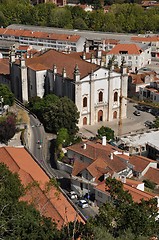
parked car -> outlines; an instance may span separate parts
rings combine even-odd
[[[140,112],[141,111],[136,111],[135,110],[134,115],[139,116],[141,115]]]
[[[152,128],[154,124],[154,123],[148,120],[144,122],[144,125],[147,127]]]
[[[70,191],[72,192],[68,192],[70,193],[68,194],[71,199],[77,199],[78,197],[78,196],[74,191]]]
[[[78,204],[80,207],[84,209],[84,208],[88,208],[89,206],[88,202],[86,200],[82,199],[80,200],[79,200]]]

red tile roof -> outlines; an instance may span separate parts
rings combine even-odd
[[[0,74],[6,75],[10,74],[9,63],[9,59],[0,59]]]
[[[66,54],[53,50],[48,50],[48,51],[41,55],[37,57],[31,58],[26,59],[26,65],[30,68],[36,71],[53,69],[53,65],[55,64],[57,68],[57,72],[60,74],[61,74],[64,67],[65,67],[67,77],[71,79],[73,79],[74,73],[74,69],[77,63],[80,73],[82,78],[88,75],[92,70],[95,71],[99,69],[101,67],[100,66],[90,63],[87,62],[81,59],[77,59],[73,58],[70,54]]]
[[[54,40],[58,40],[70,42],[77,42],[80,38],[80,36],[75,34],[74,35],[62,34],[48,33],[39,31],[23,30],[15,29],[17,30],[12,29],[2,28],[0,30],[0,34],[6,36],[28,37],[32,38],[47,39]]]
[[[123,51],[127,52],[127,54],[133,55],[137,55],[141,54],[141,50],[142,51],[140,47],[139,47],[135,44],[117,44],[113,49],[108,52],[108,54],[121,54],[119,53]]]
[[[150,159],[142,156],[134,155],[135,156],[130,156],[129,161],[129,163],[133,165],[134,166],[134,170],[138,172],[140,172],[144,171],[145,168],[152,162],[152,163],[156,163],[156,161]]]
[[[123,190],[128,191],[131,195],[134,202],[139,202],[143,199],[147,201],[150,200],[150,199],[155,197],[157,195],[154,195],[154,194],[139,190],[134,187],[131,186],[126,184],[123,184]],[[97,185],[96,188],[98,190],[103,191],[101,192],[106,192],[105,180],[104,182],[103,180],[103,182]]]
[[[49,217],[57,223],[58,228],[61,228],[65,224],[71,221],[74,221],[76,217],[79,219],[77,220],[84,222],[84,221],[78,214],[78,218],[77,213],[73,207],[62,193],[53,186],[52,185],[48,192],[44,190],[46,190],[46,185],[50,179],[40,167],[33,159],[29,153],[23,148],[13,147],[0,147],[0,161],[6,164],[12,172],[17,172],[19,175],[22,182],[25,187],[29,183],[38,182],[38,184],[29,189],[24,197],[20,199],[34,204],[37,209],[40,210],[43,215]]]
[[[154,78],[149,80],[151,81],[155,81],[159,78],[156,77],[156,73],[154,72],[144,72],[146,73],[134,74],[130,74],[130,75],[132,78],[132,83],[135,84],[142,84],[145,82],[145,78],[148,74],[148,76],[152,75],[153,77]]]
[[[74,168],[73,173],[74,177],[78,172],[79,174],[78,168],[80,172],[85,169],[87,169],[92,176],[92,177],[96,178],[97,183],[98,182],[98,178],[104,174],[104,173],[111,172],[109,173],[116,172],[120,172],[125,169],[127,168],[127,167],[126,163],[121,160],[123,155],[124,154],[117,155],[113,154],[113,159],[110,159],[110,153],[114,153],[117,149],[108,144],[104,146],[99,143],[95,143],[91,142],[87,141],[89,142],[85,142],[86,146],[86,149],[83,148],[83,143],[79,143],[71,146],[67,148],[67,149],[86,157],[93,161],[89,164],[85,164],[81,161],[75,159],[74,164]],[[78,166],[80,161],[82,166]]]
[[[132,37],[131,40],[139,42],[158,42],[159,40],[159,36],[153,36],[151,37]]]
[[[144,179],[147,179],[157,184],[158,186],[159,184],[159,169],[157,169],[150,167],[144,176]]]

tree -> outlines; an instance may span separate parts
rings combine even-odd
[[[0,96],[4,97],[3,98],[3,104],[6,105],[12,106],[14,102],[14,97],[13,93],[9,90],[8,86],[3,84],[0,84]]]
[[[97,138],[102,139],[102,136],[106,136],[106,138],[109,142],[109,140],[113,140],[114,138],[114,132],[111,128],[102,126],[99,130],[98,128],[97,134]]]
[[[38,116],[38,117],[44,125],[45,129],[49,132],[56,133],[62,128],[66,128],[70,136],[73,135],[73,136],[77,133],[78,129],[77,125],[79,117],[79,113],[76,106],[73,102],[73,101],[66,97],[62,97],[60,98],[53,94],[48,94],[50,95],[46,95],[43,99],[37,98],[31,99],[29,104],[28,105],[29,109]]]
[[[157,128],[159,128],[159,117],[156,117],[155,121],[154,119],[154,126]]]
[[[57,229],[55,224],[48,218],[41,216],[39,212],[31,205],[29,205],[25,202],[19,201],[19,199],[24,193],[24,189],[17,174],[11,173],[7,167],[4,164],[0,163],[0,184],[1,188],[0,201],[1,202],[0,207],[0,235],[2,239],[12,239],[10,240],[19,239],[34,240],[38,239],[41,240],[45,239],[56,240],[60,240],[60,233]]]
[[[5,117],[1,117],[0,120],[0,142],[3,143],[7,144],[10,139],[15,135],[16,131],[16,116],[13,114],[9,114]]]
[[[131,195],[123,190],[123,184],[114,179],[107,178],[106,181],[107,191],[109,191],[111,198],[111,203],[105,203],[99,210],[99,214],[95,218],[95,222],[97,226],[105,226],[110,233],[115,237],[119,237],[125,232],[129,230],[134,235],[134,239],[141,236],[152,236],[155,234],[159,234],[159,222],[156,218],[158,215],[157,200],[153,198],[148,201],[141,200],[141,203],[133,202]]]

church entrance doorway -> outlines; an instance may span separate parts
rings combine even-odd
[[[103,121],[103,112],[104,111],[100,110],[98,112],[98,122]]]

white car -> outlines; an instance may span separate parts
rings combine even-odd
[[[79,200],[78,205],[82,208],[88,208],[89,206],[87,201],[85,200]]]
[[[78,198],[77,194],[73,191],[69,192],[69,195],[71,199],[77,199]]]

